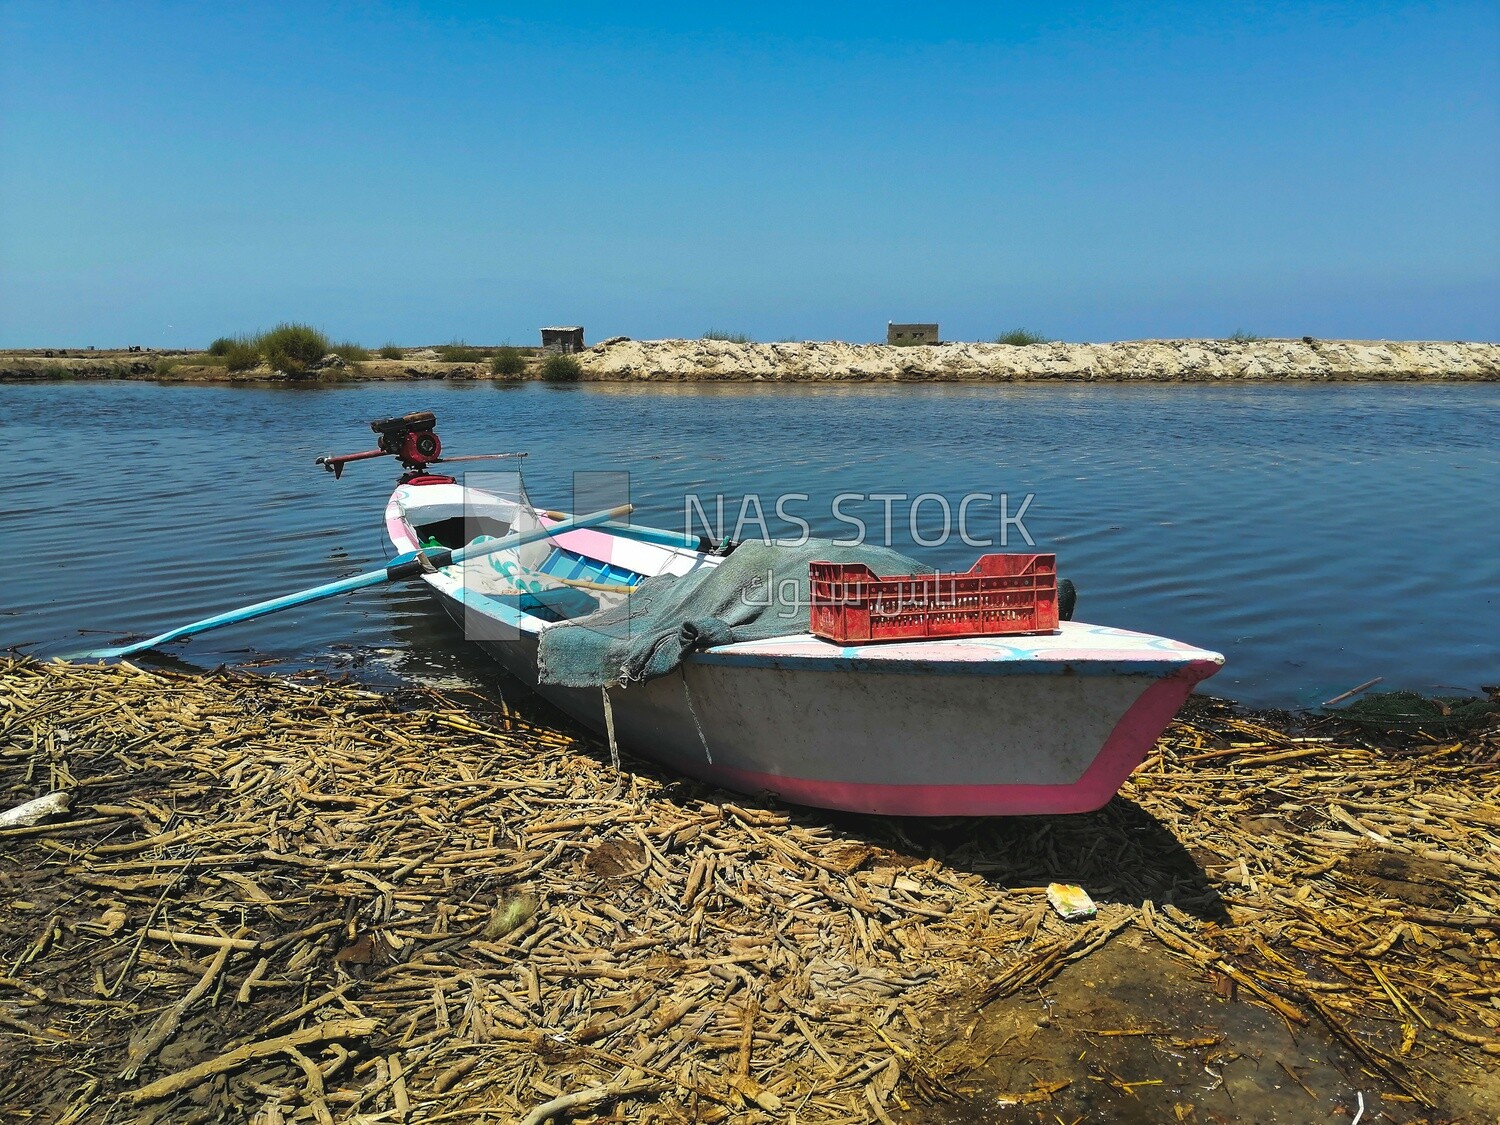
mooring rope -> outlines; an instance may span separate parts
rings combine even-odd
[[[617,789],[623,786],[620,757],[616,736],[611,702],[607,686],[602,686],[601,690],[606,729]]]
[[[712,756],[700,721],[696,713],[686,675],[684,665],[678,665],[684,687],[685,698],[692,718],[709,764],[713,764]]]

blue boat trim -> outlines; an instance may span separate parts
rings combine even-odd
[[[484,614],[507,626],[529,634],[535,634],[545,622],[501,598],[467,589],[457,584],[454,588],[439,588],[439,592],[468,608]]]
[[[538,569],[543,573],[562,579],[583,580],[611,585],[636,585],[643,580],[643,576],[637,572],[609,563],[589,558],[576,552],[560,547],[554,547],[550,555]]]

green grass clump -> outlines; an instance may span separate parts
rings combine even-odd
[[[1052,342],[1049,338],[1041,334],[1022,328],[1017,328],[1002,334],[995,339],[994,343],[1021,346],[1041,344]]]
[[[491,360],[491,370],[494,375],[506,378],[519,378],[525,370],[525,361],[518,349],[508,346],[500,348]]]
[[[184,361],[181,356],[162,356],[157,359],[154,366],[155,376],[162,377],[171,375],[175,369],[183,365]]]
[[[265,362],[274,369],[293,376],[302,374],[331,350],[331,343],[324,334],[306,324],[284,323],[256,337],[254,344]]]
[[[578,360],[569,354],[552,353],[542,363],[540,375],[544,381],[557,383],[578,381],[582,374],[582,369]]]
[[[248,370],[258,365],[260,358],[258,344],[254,338],[244,335],[218,337],[209,346],[203,358],[204,362],[223,365],[230,371]]]
[[[1261,335],[1241,330],[1237,330],[1226,339],[1236,342],[1252,342],[1264,339]]]
[[[483,357],[480,351],[462,341],[456,340],[438,349],[438,356],[441,362],[456,363],[469,363],[480,362]]]
[[[330,352],[338,354],[351,363],[368,358],[369,353],[359,345],[349,342],[333,345],[324,333],[308,325],[294,322],[283,322],[272,329],[251,335],[221,336],[212,341],[206,352],[182,362],[196,365],[223,366],[232,373],[253,370],[263,361],[273,369],[292,375],[301,375]]]
[[[400,347],[392,343],[388,343],[380,348],[378,354],[382,359],[393,360],[399,360],[404,358],[404,352]]]
[[[701,339],[745,344],[751,342],[751,338],[743,333],[733,333],[715,329],[711,329],[702,335]]]
[[[261,359],[259,350],[253,342],[244,338],[235,338],[221,355],[227,372],[239,372],[251,370],[259,366]]]

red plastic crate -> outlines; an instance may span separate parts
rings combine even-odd
[[[818,636],[842,645],[879,641],[1047,633],[1058,630],[1057,576],[1055,554],[997,553],[982,556],[968,572],[880,577],[863,564],[810,563],[811,631]]]

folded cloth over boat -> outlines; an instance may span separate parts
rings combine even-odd
[[[733,643],[809,632],[809,564],[814,561],[864,564],[883,577],[932,572],[929,568],[891,549],[871,545],[842,546],[825,539],[810,539],[803,544],[785,546],[755,541],[742,543],[721,563],[681,576],[661,575],[643,580],[624,603],[573,621],[555,623],[541,632],[538,659],[540,683],[571,687],[601,687],[652,679],[675,670],[689,651]]]

